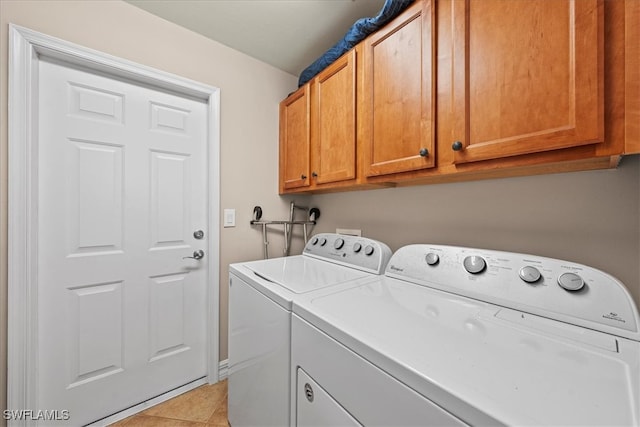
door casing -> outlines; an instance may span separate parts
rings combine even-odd
[[[38,333],[37,329],[38,277],[38,155],[37,78],[39,57],[45,56],[102,73],[205,101],[208,105],[207,120],[207,175],[209,191],[208,216],[209,246],[206,252],[212,255],[208,264],[207,285],[207,381],[215,384],[219,379],[219,245],[220,175],[220,89],[58,39],[11,23],[9,27],[8,192],[8,340],[7,409],[38,409],[37,394]]]

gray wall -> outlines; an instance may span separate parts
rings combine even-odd
[[[596,267],[616,277],[625,284],[640,307],[640,156],[625,157],[617,169],[434,185],[317,195],[313,195],[311,204],[320,207],[322,215],[315,231],[334,232],[337,227],[362,229],[363,235],[385,241],[393,250],[410,243],[437,243],[520,252],[568,260]]]

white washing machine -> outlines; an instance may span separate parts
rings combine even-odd
[[[564,426],[639,426],[640,419],[640,320],[636,306],[624,286],[610,275],[580,264],[529,255],[437,245],[409,245],[398,250],[390,260],[384,276],[333,291],[329,290],[294,301],[292,327],[292,369],[293,409],[292,424],[302,426],[332,425],[337,418],[344,425],[388,426],[477,425]]]
[[[383,243],[368,238],[330,234],[318,234],[307,243],[301,255],[242,263],[230,265],[228,414],[230,423],[233,427],[252,426],[288,426],[290,422],[290,369],[291,307],[296,298],[314,293],[321,289],[338,289],[346,283],[359,283],[384,273],[386,265],[391,256],[391,250]]]

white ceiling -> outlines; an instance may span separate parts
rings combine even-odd
[[[354,22],[359,18],[376,16],[384,4],[384,0],[124,0],[129,3],[149,12],[258,59],[297,76],[303,70],[329,48],[341,39]]]

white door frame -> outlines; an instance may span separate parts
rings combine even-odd
[[[205,101],[208,105],[207,122],[207,172],[209,189],[208,224],[209,235],[207,285],[208,312],[207,317],[207,381],[215,384],[219,378],[219,271],[220,143],[220,89],[213,87],[87,48],[15,25],[9,24],[9,71],[8,208],[8,352],[7,407],[11,409],[26,409],[37,410],[38,358],[37,304],[38,298],[38,129],[38,57],[46,56],[116,77],[123,78]]]

